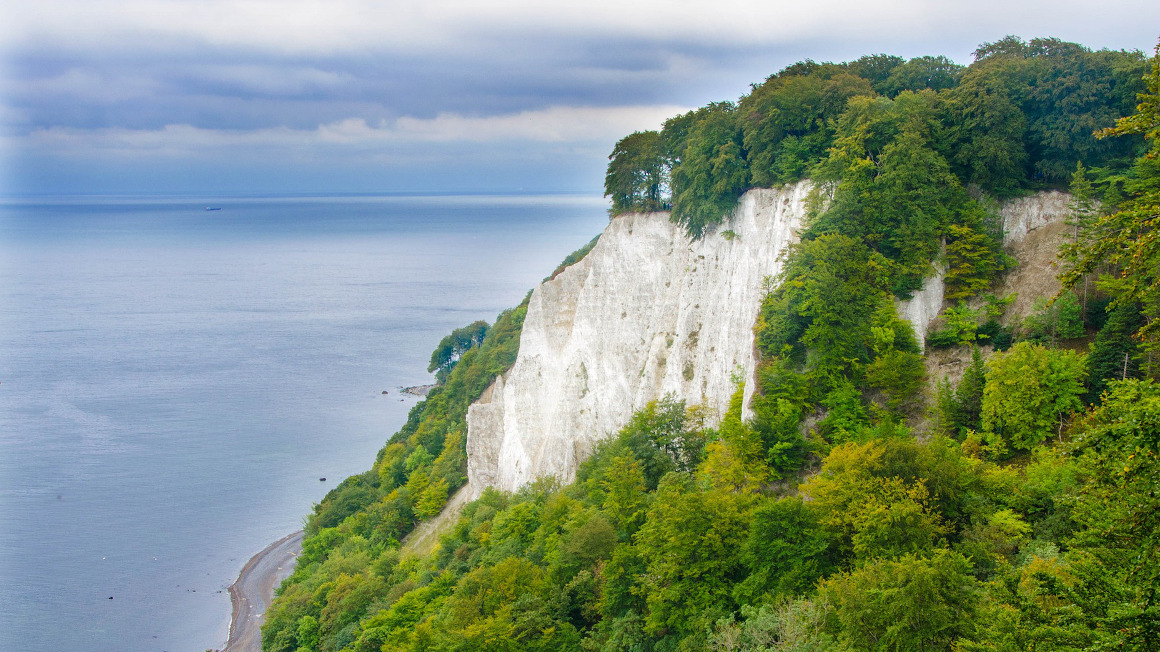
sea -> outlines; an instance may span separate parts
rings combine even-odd
[[[433,381],[425,368],[439,339],[451,330],[518,304],[564,257],[599,233],[607,221],[605,201],[592,195],[363,195],[359,196],[86,196],[0,198],[0,649],[29,651],[199,652],[225,646],[231,610],[227,589],[248,559],[274,540],[299,529],[313,506],[344,477],[370,469],[376,452],[401,425],[416,399],[399,390]]]

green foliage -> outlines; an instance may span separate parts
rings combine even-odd
[[[796,469],[810,447],[802,440],[797,426],[803,415],[818,407],[826,411],[815,432],[831,444],[858,438],[874,421],[887,422],[911,410],[922,389],[925,373],[920,348],[910,325],[898,318],[888,290],[893,264],[855,239],[834,234],[807,239],[791,249],[778,286],[765,297],[755,330],[757,345],[764,359],[758,371],[759,396],[754,399],[755,427],[771,452],[777,441],[793,454],[777,470]]]
[[[882,475],[887,447],[877,442],[862,444],[849,443],[833,449],[821,471],[801,487],[817,511],[820,524],[835,547],[836,552],[845,563],[908,553],[929,551],[947,532],[939,514],[931,509],[929,489],[923,481]]]
[[[1020,110],[1021,94],[1027,83],[1021,66],[1007,58],[996,57],[983,65],[972,66],[965,71],[958,85],[946,92],[945,107],[953,140],[950,145],[951,159],[960,177],[1002,197],[1014,194],[1021,184],[1029,158],[1024,140],[1027,127],[1027,116]]]
[[[789,497],[778,500],[767,500],[753,511],[747,537],[741,549],[741,560],[745,564],[747,576],[733,591],[739,603],[756,603],[781,596],[794,596],[808,592],[819,580],[834,569],[830,539],[820,527],[818,510],[810,508],[800,497]]]
[[[1004,309],[1015,297],[1013,295],[1000,299],[992,295],[986,295],[984,305],[979,308],[973,308],[965,302],[945,309],[942,314],[943,327],[928,331],[926,338],[926,345],[933,348],[946,348],[969,344],[991,344],[997,352],[1009,348],[1012,338],[1011,329],[1000,326],[998,319]]]
[[[451,369],[465,352],[482,344],[487,333],[489,325],[484,321],[477,321],[462,328],[456,329],[442,339],[432,354],[427,372],[437,372],[437,379],[444,380]]]
[[[610,162],[605,177],[605,196],[611,198],[612,206],[611,211],[613,215],[633,211],[649,212],[668,209],[667,185],[668,165],[661,133],[653,131],[634,133],[618,141],[609,157]]]
[[[1050,303],[1042,297],[1037,299],[1033,305],[1034,313],[1025,319],[1023,326],[1028,340],[1054,347],[1059,340],[1073,339],[1081,337],[1085,334],[1080,303],[1073,293],[1065,292]]]
[[[838,634],[840,640],[859,650],[897,650],[902,651],[951,650],[956,639],[971,630],[978,601],[977,589],[970,575],[970,562],[958,553],[940,550],[929,557],[906,555],[895,560],[879,560],[852,571],[829,577],[820,588],[820,592],[834,607],[827,629]]]
[[[430,557],[402,557],[390,546],[380,552],[365,539],[329,527],[308,539],[296,572],[267,615],[265,650],[379,650],[678,650],[1023,649],[1032,644],[1064,649],[1125,643],[1127,649],[1151,649],[1157,579],[1156,500],[1160,391],[1147,382],[1115,383],[1104,407],[1083,421],[1069,455],[1041,450],[1026,465],[1001,467],[966,457],[952,440],[896,437],[835,446],[796,496],[774,497],[766,484],[765,460],[746,452],[754,443],[741,422],[728,437],[702,432],[708,442],[688,471],[675,470],[680,449],[665,445],[680,440],[697,414],[676,402],[653,405],[584,462],[573,485],[538,482],[513,495],[489,490],[467,507]],[[650,492],[645,485],[643,458],[668,457],[673,466]]]
[[[1083,380],[1086,376],[1086,357],[1068,350],[1052,350],[1027,342],[1021,342],[1007,352],[994,355],[987,363],[987,378],[982,401],[982,429],[989,435],[994,454],[1001,456],[1008,445],[1020,450],[1029,450],[1050,436],[1060,432],[1068,415],[1082,407],[1079,397],[1083,394]]]
[[[810,227],[814,233],[840,233],[855,237],[898,265],[892,272],[891,290],[903,297],[922,287],[923,278],[932,272],[930,263],[939,252],[942,237],[952,223],[967,227],[982,223],[982,210],[966,194],[945,158],[932,147],[937,119],[937,96],[928,91],[921,93],[905,92],[894,99],[861,97],[851,100],[837,125],[835,144],[826,160],[816,168],[816,179],[835,184],[832,202]],[[986,278],[999,268],[991,248],[984,240],[975,271],[957,270],[955,278]]]
[[[1114,308],[1095,338],[1088,359],[1089,367],[1087,403],[1095,403],[1111,381],[1139,377],[1141,371],[1138,359],[1141,353],[1140,343],[1133,337],[1144,324],[1137,305],[1125,303]]]
[[[850,369],[853,362],[869,361],[872,351],[872,336],[867,327],[883,302],[888,301],[885,289],[889,279],[889,262],[854,239],[843,235],[826,235],[813,240],[805,240],[792,248],[777,289],[768,295],[763,304],[757,327],[759,349],[767,356],[785,355],[802,363],[821,384],[815,386],[819,392],[827,392]]]
[[[1071,197],[1069,204],[1070,215],[1069,222],[1074,228],[1073,237],[1073,242],[1078,244],[1081,239],[1087,240],[1091,232],[1093,224],[1098,215],[1098,207],[1093,186],[1087,176],[1087,172],[1081,161],[1077,161],[1075,170],[1068,187],[1068,191]]]
[[[732,495],[697,491],[688,477],[673,473],[666,476],[659,486],[644,524],[635,537],[637,551],[646,565],[641,587],[646,596],[645,632],[655,635],[674,634],[681,639],[704,631],[705,627],[733,609],[730,580],[740,574],[741,567],[734,552],[744,540],[745,506],[731,499]]]
[[[1081,528],[1071,543],[1076,550],[1075,571],[1077,575],[1076,600],[1091,617],[1090,625],[1099,632],[1108,648],[1139,650],[1154,649],[1160,638],[1160,502],[1156,489],[1160,484],[1160,388],[1150,381],[1114,381],[1102,406],[1091,413],[1083,425],[1083,434],[1076,438],[1074,449],[1080,472],[1089,480],[1082,485],[1073,512]]]
[[[641,464],[646,485],[649,490],[655,489],[662,477],[671,471],[692,471],[700,461],[704,447],[704,434],[686,428],[687,414],[684,402],[675,400],[670,394],[659,401],[652,401],[635,414],[623,430],[621,441]]]
[[[776,607],[770,604],[764,604],[759,607],[752,605],[743,605],[740,611],[744,620],[738,624],[732,616],[718,621],[709,640],[709,649],[718,652],[766,652],[772,650],[787,652],[821,652],[829,650],[845,650],[844,646],[837,645],[831,636],[824,632],[826,611],[829,605],[805,599],[781,601]]]
[[[972,350],[971,363],[966,369],[955,391],[952,412],[953,431],[960,436],[964,436],[968,430],[981,430],[982,404],[986,379],[986,371],[979,348],[975,346]]]
[[[373,479],[368,473],[347,477],[333,490],[329,493],[322,503],[317,506],[310,523],[310,530],[318,530],[336,526],[349,516],[377,500],[380,495]]]
[[[687,132],[679,143],[679,159],[673,164],[671,178],[673,196],[672,207],[672,219],[684,226],[692,237],[699,238],[708,229],[720,223],[731,211],[736,201],[749,185],[749,171],[742,144],[742,134],[736,118],[736,108],[731,102],[712,103],[688,116]],[[670,123],[666,122],[665,130],[670,130]]]
[[[1003,268],[1004,257],[997,248],[997,239],[988,236],[981,230],[982,220],[976,217],[977,210],[960,216],[966,224],[951,224],[947,226],[945,256],[947,267],[944,296],[946,301],[960,301],[976,296],[988,288],[998,272]]]
[[[904,91],[919,91],[927,89],[937,91],[949,89],[955,86],[962,74],[964,67],[953,62],[945,56],[920,56],[894,67],[887,78],[875,86],[875,90],[882,94],[893,97]]]
[[[952,132],[956,135],[953,160],[963,178],[1001,196],[1014,194],[1020,186],[1044,182],[1063,184],[1069,177],[1077,159],[1096,166],[1129,155],[1132,145],[1111,145],[1092,138],[1092,132],[1109,125],[1114,119],[1130,110],[1132,96],[1139,90],[1140,60],[1136,53],[1100,51],[1092,52],[1081,46],[1052,39],[1035,39],[1026,43],[1012,36],[992,44],[985,44],[976,51],[976,63],[965,71],[958,85],[947,92],[947,108]]]
[[[808,168],[823,158],[833,139],[833,122],[841,115],[850,97],[872,94],[871,84],[858,76],[823,68],[811,74],[779,74],[771,77],[741,100],[738,108],[753,184],[759,186],[775,185],[797,180],[803,176]]]
[[[1091,273],[1110,268],[1120,271],[1113,306],[1138,305],[1145,319],[1139,333],[1146,351],[1154,351],[1160,344],[1157,335],[1160,331],[1160,243],[1155,234],[1160,220],[1160,45],[1155,55],[1151,61],[1151,71],[1145,76],[1146,90],[1138,95],[1139,103],[1132,115],[1118,119],[1115,126],[1102,130],[1101,136],[1116,136],[1123,140],[1142,135],[1148,151],[1135,161],[1129,173],[1129,181],[1125,187],[1129,194],[1118,211],[1100,217],[1088,230],[1088,237],[1079,241],[1064,254],[1075,262],[1062,278],[1066,286],[1075,286]]]

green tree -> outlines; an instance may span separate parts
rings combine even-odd
[[[1138,304],[1145,318],[1145,324],[1138,330],[1145,348],[1151,352],[1160,347],[1160,255],[1160,240],[1157,229],[1160,224],[1160,44],[1151,60],[1151,70],[1145,78],[1146,91],[1138,95],[1139,103],[1134,114],[1119,119],[1115,126],[1099,132],[1102,137],[1142,135],[1147,143],[1148,152],[1135,161],[1130,196],[1119,211],[1100,217],[1091,228],[1091,238],[1066,253],[1077,262],[1061,277],[1065,285],[1073,287],[1094,271],[1109,266],[1120,270],[1120,281],[1113,305]]]
[[[947,266],[944,297],[948,301],[961,301],[973,297],[988,288],[1001,268],[1002,258],[996,248],[994,241],[982,230],[982,220],[974,219],[965,223],[947,225],[947,234],[945,255]]]
[[[1028,339],[1054,347],[1059,339],[1074,339],[1084,335],[1082,311],[1078,300],[1072,292],[1063,292],[1050,303],[1042,297],[1037,299],[1033,305],[1034,312],[1023,321]]]
[[[747,516],[737,503],[728,500],[708,501],[686,474],[670,473],[662,479],[648,513],[646,521],[635,537],[637,551],[645,565],[642,582],[647,608],[645,631],[658,637],[671,636],[676,640],[705,631],[706,627],[735,608],[731,598],[731,586],[743,568],[737,553],[744,541]]]
[[[1079,579],[1074,595],[1090,619],[1088,625],[1104,639],[1102,649],[1153,650],[1160,646],[1160,498],[1156,492],[1160,484],[1160,388],[1151,381],[1131,380],[1111,383],[1106,400],[1079,425],[1073,451],[1084,480],[1072,514],[1082,528],[1070,543],[1077,555],[1073,568]]]
[[[415,516],[420,519],[426,519],[436,515],[442,510],[448,495],[448,485],[446,480],[440,477],[430,481],[420,493],[415,506]]]
[[[1024,179],[1028,156],[1024,142],[1027,120],[1020,107],[1027,85],[1026,72],[1021,59],[996,55],[984,56],[964,72],[958,85],[948,91],[943,106],[948,122],[948,129],[954,135],[951,158],[960,177],[1000,196],[1010,196],[1016,192]]]
[[[901,57],[879,53],[862,56],[846,65],[850,72],[870,82],[876,92],[883,93],[880,89],[884,83],[894,71],[906,61]]]
[[[1087,171],[1081,162],[1077,161],[1075,170],[1068,187],[1070,198],[1068,206],[1070,212],[1068,223],[1073,226],[1073,242],[1079,243],[1081,238],[1085,239],[1092,226],[1092,222],[1098,217],[1098,204],[1092,184],[1087,175]]]
[[[986,379],[986,371],[980,350],[976,345],[972,350],[971,362],[966,369],[954,393],[954,403],[952,415],[955,433],[960,437],[965,436],[967,430],[978,430],[981,426],[982,404]]]
[[[874,94],[871,86],[866,80],[832,68],[823,67],[808,74],[788,74],[784,72],[769,78],[740,100],[738,108],[753,185],[765,186],[794,181],[803,177],[809,167],[825,156],[826,149],[832,142],[834,130],[832,124],[844,110],[850,97]]]
[[[1083,355],[1068,350],[1052,350],[1027,342],[1020,342],[1007,352],[995,354],[987,363],[987,378],[982,401],[982,424],[984,431],[994,436],[998,445],[1009,445],[1021,450],[1029,450],[1051,435],[1062,432],[1063,423],[1070,414],[1082,407],[1083,380],[1086,376],[1086,361]]]
[[[1138,307],[1133,304],[1125,303],[1114,308],[1103,326],[1097,334],[1088,357],[1089,367],[1088,385],[1089,391],[1086,397],[1086,402],[1093,403],[1097,402],[1110,381],[1139,377],[1141,369],[1138,358],[1141,353],[1139,342],[1134,337],[1143,323]]]
[[[906,297],[923,286],[923,280],[933,272],[931,265],[951,224],[960,228],[952,234],[949,250],[951,291],[965,294],[986,286],[999,267],[998,247],[985,236],[983,209],[966,194],[944,156],[934,148],[938,122],[938,97],[931,91],[917,93],[906,91],[894,99],[859,97],[852,99],[837,124],[834,144],[827,159],[815,167],[816,179],[834,190],[832,201],[809,228],[812,233],[837,233],[857,238],[896,264],[891,288],[897,296]],[[981,234],[974,238],[969,237],[972,230]]]
[[[818,381],[812,388],[818,398],[827,394],[851,368],[852,363],[871,360],[872,338],[869,328],[873,317],[886,296],[885,287],[889,280],[890,263],[855,239],[840,235],[825,235],[813,240],[806,240],[795,246],[785,267],[778,288],[764,300],[758,324],[758,347],[768,355],[780,355],[788,348],[792,356],[806,364],[810,376]]]
[[[742,132],[737,122],[735,105],[729,102],[711,103],[695,112],[688,128],[678,162],[672,167],[672,219],[685,227],[692,237],[698,238],[709,228],[720,223],[732,210],[737,200],[749,185],[749,171],[742,142]]]
[[[1071,176],[1077,159],[1094,166],[1106,165],[1109,161],[1130,156],[1138,142],[1099,140],[1092,133],[1109,126],[1119,117],[1131,111],[1135,93],[1141,90],[1139,79],[1145,73],[1138,53],[1106,51],[1094,52],[1080,45],[1055,39],[1034,39],[1028,43],[1028,53],[1024,60],[1028,76],[1036,81],[1027,90],[1021,107],[1027,118],[1026,144],[1033,178],[1062,186]]]
[[[632,456],[625,455],[613,458],[603,475],[588,481],[598,488],[604,513],[620,534],[621,538],[626,539],[637,531],[644,519],[644,511],[648,503],[645,480],[640,463]]]
[[[833,560],[830,555],[830,541],[820,526],[817,510],[812,509],[799,497],[788,497],[777,500],[767,500],[754,510],[741,554],[746,567],[747,577],[733,590],[738,602],[753,604],[780,596],[804,595],[824,576],[833,569]]]
[[[944,56],[921,56],[912,59],[892,69],[888,77],[876,87],[881,94],[893,97],[904,91],[918,91],[926,89],[938,91],[954,87],[965,68]]]
[[[561,546],[559,558],[559,571],[564,578],[571,578],[581,571],[590,568],[599,561],[610,556],[618,541],[617,533],[611,524],[601,515],[593,515],[583,525],[571,532]]]
[[[661,134],[655,131],[634,132],[618,141],[610,155],[605,180],[605,196],[612,199],[611,213],[616,214],[633,211],[649,212],[668,209],[668,166]]]
[[[819,473],[811,477],[801,488],[833,546],[835,562],[846,564],[882,557],[891,557],[912,552],[929,552],[947,532],[941,517],[933,507],[930,492],[924,478],[903,476],[888,471],[893,451],[890,445],[875,440],[864,444],[850,443],[835,447],[826,458]]]
[[[432,354],[427,372],[437,372],[437,377],[442,383],[452,368],[465,352],[482,344],[489,328],[488,322],[483,321],[477,321],[464,327],[456,329],[442,339]]]
[[[895,560],[877,560],[852,571],[831,576],[822,583],[818,591],[833,605],[835,610],[828,628],[840,640],[859,650],[923,651],[928,650],[951,650],[956,639],[970,631],[978,602],[978,588],[970,573],[971,565],[961,554],[939,549],[929,557],[906,555]]]

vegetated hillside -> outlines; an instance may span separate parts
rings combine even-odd
[[[755,336],[761,358],[751,420],[742,420],[741,387],[723,420],[710,429],[699,407],[664,399],[646,407],[581,465],[574,483],[536,482],[513,494],[485,490],[427,558],[399,554],[397,540],[418,518],[435,513],[462,476],[462,415],[494,375],[511,364],[522,311],[507,312],[484,338],[452,337],[445,381],[384,449],[371,472],[344,482],[315,510],[299,566],[266,616],[264,650],[700,650],[891,650],[1160,649],[1160,499],[1160,386],[1154,384],[1160,261],[1160,55],[1086,50],[1072,43],[1007,39],[981,47],[965,70],[941,58],[899,59],[876,54],[847,64],[798,63],[770,78],[737,103],[718,103],[669,121],[661,133],[634,134],[616,145],[606,184],[615,212],[666,208],[695,236],[712,227],[746,188],[812,177],[822,190],[798,246],[761,306]],[[1075,225],[1064,255],[1066,292],[1018,324],[1002,319],[1009,298],[990,294],[1007,264],[991,198],[1064,185],[1071,189]],[[948,308],[926,347],[967,347],[974,358],[958,382],[929,386],[918,341],[892,304],[920,287],[937,262],[945,271]],[[907,423],[929,409],[929,431],[912,432]]]

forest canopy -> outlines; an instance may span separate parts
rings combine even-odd
[[[910,150],[956,178],[959,185],[976,187],[1000,199],[1027,190],[1066,187],[1077,161],[1105,176],[1127,167],[1140,150],[1142,138],[1098,139],[1093,132],[1112,126],[1116,118],[1132,114],[1147,66],[1141,52],[1093,50],[1049,37],[1026,41],[1010,36],[977,48],[972,65],[964,67],[941,56],[899,57],[875,53],[847,63],[798,62],[767,78],[735,102],[717,102],[666,121],[660,132],[637,132],[619,141],[611,154],[604,194],[612,199],[612,214],[672,208],[673,218],[696,236],[722,221],[743,191],[810,178],[831,178],[854,144],[863,146],[857,159],[874,168],[882,168],[887,147]],[[863,124],[875,107],[892,107],[901,96],[904,105],[883,123]]]

